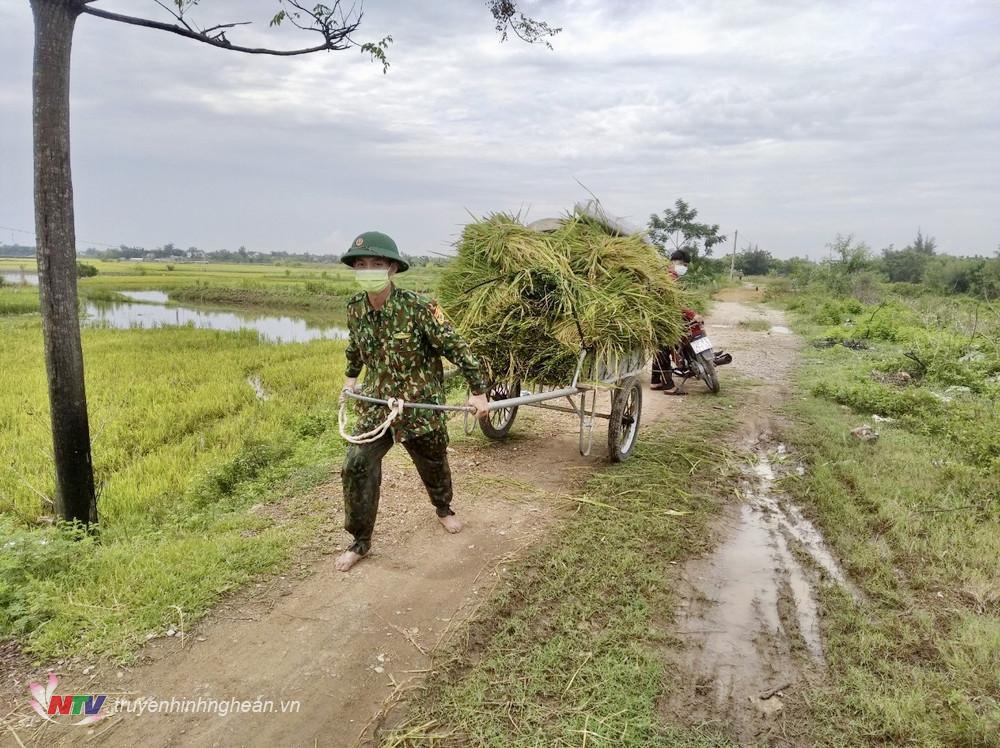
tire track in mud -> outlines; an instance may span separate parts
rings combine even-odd
[[[660,709],[666,721],[676,724],[708,727],[744,744],[809,745],[809,738],[797,736],[804,726],[789,723],[784,714],[790,698],[822,680],[825,666],[821,628],[822,612],[817,593],[821,584],[838,584],[860,602],[860,597],[819,532],[777,485],[781,477],[804,471],[784,444],[776,442],[773,436],[780,421],[777,411],[791,393],[790,379],[798,356],[799,343],[778,311],[757,308],[749,319],[764,319],[772,325],[765,333],[744,332],[743,345],[761,347],[750,358],[756,358],[760,368],[740,367],[753,383],[737,414],[739,426],[734,441],[733,486],[741,501],[726,503],[714,531],[716,543],[707,555],[684,563],[678,581],[681,596],[672,633],[680,645],[666,653],[675,679]]]
[[[764,720],[784,710],[783,692],[820,678],[825,663],[821,631],[821,608],[816,590],[824,582],[840,585],[859,601],[859,595],[813,525],[803,517],[801,510],[775,489],[775,479],[788,469],[784,447],[763,434],[758,442],[748,447],[745,455],[755,459],[744,464],[739,482],[743,504],[727,508],[723,538],[709,556],[688,562],[683,570],[684,599],[679,608],[675,633],[686,643],[679,662],[696,680],[695,692],[702,702],[690,710],[708,721],[718,721],[742,739],[759,739],[768,732]]]

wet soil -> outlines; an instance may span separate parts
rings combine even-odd
[[[790,378],[801,345],[777,311],[757,307],[750,316],[733,309],[733,317],[769,322],[769,329],[759,332],[743,329],[740,340],[755,351],[734,353],[738,361],[756,361],[758,368],[741,368],[754,384],[741,406],[740,427],[731,444],[735,457],[728,468],[734,491],[715,527],[713,550],[684,564],[677,581],[681,597],[672,633],[679,644],[668,651],[672,681],[660,710],[669,722],[709,728],[744,745],[811,745],[803,724],[794,717],[801,709],[801,695],[824,676],[824,656],[820,625],[822,613],[817,591],[822,584],[837,584],[858,600],[859,596],[815,527],[780,489],[780,478],[804,471],[788,448],[772,437],[780,423],[780,407],[791,394]],[[724,313],[728,308],[721,304],[715,311]]]

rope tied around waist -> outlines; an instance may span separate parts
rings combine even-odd
[[[394,421],[401,415],[406,403],[400,398],[387,398],[389,410],[387,417],[376,427],[361,434],[351,435],[346,432],[347,420],[346,411],[347,397],[341,399],[338,419],[340,436],[351,444],[361,445],[375,442],[386,434]]]

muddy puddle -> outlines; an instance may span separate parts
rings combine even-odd
[[[857,600],[861,599],[815,526],[775,486],[780,474],[803,470],[791,464],[784,446],[758,442],[749,453],[740,482],[741,504],[731,510],[721,528],[721,541],[710,556],[687,563],[683,578],[688,588],[678,615],[677,632],[685,644],[683,666],[696,680],[700,697],[735,722],[772,715],[782,710],[782,690],[797,686],[812,673],[823,669],[824,657],[817,589],[822,584],[838,584]]]

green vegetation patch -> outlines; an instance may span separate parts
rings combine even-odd
[[[786,481],[786,488],[810,511],[867,599],[860,608],[846,595],[830,589],[824,594],[824,639],[830,672],[829,684],[808,699],[814,708],[816,739],[821,744],[852,745],[993,746],[1000,731],[1000,497],[1000,476],[969,466],[951,443],[880,424],[881,437],[874,443],[862,443],[846,435],[859,421],[858,416],[821,399],[807,398],[794,406],[795,425],[787,436],[809,463],[804,477]]]
[[[285,561],[308,529],[328,518],[328,506],[304,508],[296,497],[327,478],[344,451],[336,426],[336,399],[343,366],[343,340],[278,345],[262,343],[255,333],[225,333],[183,327],[123,330],[83,328],[83,341],[100,524],[97,536],[74,539],[73,529],[50,526],[53,490],[48,402],[38,315],[0,318],[4,363],[0,376],[0,514],[0,537],[5,549],[0,566],[0,638],[16,637],[28,653],[41,660],[80,654],[107,654],[125,660],[149,634],[181,627],[203,614],[220,594]],[[262,389],[262,397],[248,381],[251,377]]]
[[[39,297],[37,288],[28,286],[0,285],[0,317],[7,315],[18,315],[39,312]],[[4,349],[5,343],[0,341],[0,350]]]
[[[850,297],[838,297],[814,286],[798,291],[771,295],[798,314],[798,327],[818,348],[813,355],[822,365],[809,368],[803,382],[814,395],[850,407],[863,416],[891,417],[911,432],[942,439],[956,446],[956,458],[989,472],[1000,471],[1000,307],[958,296],[947,298],[926,293],[916,296],[899,295],[892,286],[878,289],[879,299],[867,304]]]
[[[835,589],[824,590],[824,635],[830,678],[810,696],[817,744],[850,745],[995,746],[1000,729],[1000,421],[998,384],[1000,319],[989,304],[965,298],[943,298],[927,292],[900,294],[897,288],[877,287],[868,303],[812,285],[780,297],[797,312],[797,327],[819,346],[809,354],[799,382],[804,394],[789,407],[795,422],[786,436],[808,463],[804,475],[785,480],[785,486],[810,513],[866,597],[861,607]],[[858,441],[849,432],[865,422],[881,434],[876,441]],[[842,346],[842,341],[863,343],[857,350]]]
[[[660,427],[644,430],[633,459],[593,476],[578,509],[508,573],[466,632],[469,647],[434,675],[411,708],[406,725],[383,736],[383,746],[469,745],[511,748],[516,746],[603,745],[646,747],[653,745],[724,745],[716,735],[664,726],[656,705],[670,686],[663,653],[665,626],[675,603],[673,562],[707,547],[709,522],[718,505],[711,492],[726,454],[718,438],[732,423],[724,416],[717,415],[669,432]],[[730,403],[733,391],[714,404]]]

